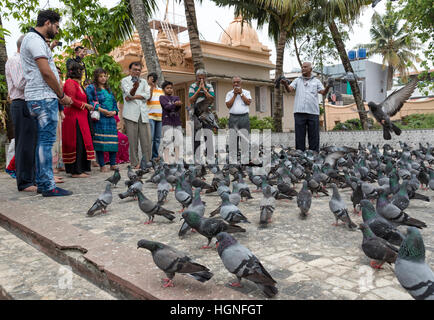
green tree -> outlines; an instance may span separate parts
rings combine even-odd
[[[409,28],[407,24],[402,24],[401,20],[392,6],[392,2],[388,2],[386,12],[383,16],[375,12],[372,17],[372,25],[370,29],[371,43],[362,45],[368,49],[368,56],[378,54],[383,57],[383,67],[388,64],[388,75],[387,90],[391,90],[393,83],[393,77],[395,70],[399,71],[405,81],[410,66],[416,69],[413,61],[420,61],[415,52],[421,48],[417,39]]]

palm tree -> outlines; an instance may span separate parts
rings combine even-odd
[[[204,69],[203,55],[200,42],[199,33],[197,25],[196,14],[194,0],[184,0],[185,13],[188,31],[192,56],[194,67],[195,73],[199,69]]]
[[[413,61],[420,61],[414,52],[421,48],[418,41],[405,24],[400,27],[400,20],[393,10],[391,3],[389,1],[385,15],[380,15],[376,11],[372,17],[372,24],[370,32],[372,42],[363,46],[367,48],[369,57],[379,53],[383,58],[383,69],[388,64],[387,90],[390,90],[393,84],[393,77],[395,70],[399,71],[405,82],[408,72],[408,67],[410,66],[416,69]]]
[[[218,6],[234,6],[235,10],[235,15],[240,15],[248,22],[256,18],[258,22],[258,28],[268,23],[268,35],[273,38],[276,46],[276,61],[275,78],[280,77],[283,73],[284,52],[286,43],[296,22],[311,9],[309,5],[311,1],[303,0],[288,0],[284,1],[272,0],[249,0],[245,1],[225,0],[213,0]],[[274,89],[274,95],[273,118],[274,126],[277,132],[282,132],[282,91],[280,87]]]
[[[125,0],[129,1],[131,9],[131,14],[138,32],[147,67],[148,72],[153,72],[157,73],[160,84],[164,81],[164,79],[156,50],[151,30],[149,26],[148,17],[148,13],[145,7],[143,0]]]

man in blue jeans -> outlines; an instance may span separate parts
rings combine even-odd
[[[71,195],[73,192],[56,187],[52,166],[52,147],[56,139],[57,117],[59,103],[65,106],[72,103],[71,98],[65,95],[62,87],[60,83],[58,74],[51,51],[45,39],[52,39],[58,34],[59,30],[60,15],[54,11],[50,10],[44,10],[39,12],[37,19],[37,24],[35,28],[31,28],[29,33],[26,34],[21,45],[21,62],[26,81],[24,93],[25,98],[30,114],[36,118],[38,134],[37,134],[36,157],[36,177],[37,191],[45,197],[56,196],[64,196]]]

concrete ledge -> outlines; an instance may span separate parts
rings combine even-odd
[[[192,300],[249,299],[248,296],[223,286],[212,283],[212,279],[208,282],[203,284],[185,275],[176,275],[174,288],[163,288],[159,279],[165,276],[163,272],[155,266],[151,255],[148,251],[138,250],[113,242],[107,237],[79,229],[59,219],[55,221],[46,214],[34,211],[32,207],[19,205],[4,198],[0,197],[0,225],[39,250],[60,263],[70,265],[74,272],[95,284],[120,299],[160,299],[169,300],[173,299]],[[2,295],[0,287],[0,300]],[[3,295],[5,300],[8,295]]]

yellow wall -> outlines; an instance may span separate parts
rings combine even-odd
[[[335,126],[338,121],[342,123],[350,119],[359,118],[357,110],[356,104],[352,104],[345,106],[338,106],[326,104],[326,114],[327,130],[332,130]],[[409,101],[405,102],[403,106],[399,112],[391,119],[393,120],[398,120],[405,116],[412,114],[434,113],[434,98],[432,98],[422,101]],[[365,104],[365,110],[369,110],[368,106],[369,105]],[[368,114],[369,117],[373,118],[369,112]]]

